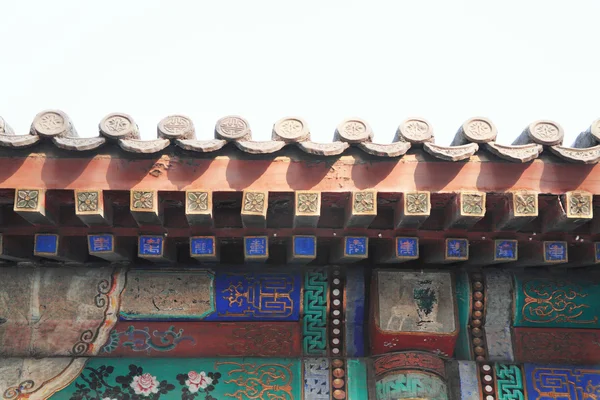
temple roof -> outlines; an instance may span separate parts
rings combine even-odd
[[[594,121],[587,130],[581,133],[571,147],[563,146],[564,131],[558,123],[546,120],[535,121],[527,126],[511,145],[496,144],[497,129],[490,119],[482,117],[470,118],[460,126],[450,146],[443,146],[435,143],[432,126],[424,119],[418,118],[409,119],[400,124],[392,143],[374,143],[372,130],[367,122],[358,118],[345,119],[336,127],[332,143],[317,143],[312,141],[307,123],[300,117],[284,117],[274,124],[271,141],[253,141],[250,125],[244,118],[237,116],[226,116],[216,122],[213,139],[198,139],[192,120],[185,116],[177,115],[168,116],[157,124],[157,139],[141,140],[137,125],[131,116],[123,113],[112,113],[102,119],[98,127],[99,136],[80,138],[70,118],[60,110],[45,110],[36,115],[28,134],[18,135],[0,116],[0,147],[8,148],[11,152],[1,151],[0,155],[14,155],[40,151],[62,157],[68,157],[72,154],[83,155],[107,154],[117,151],[127,154],[166,154],[179,151],[196,156],[206,155],[212,157],[226,153],[232,154],[277,155],[292,152],[294,147],[311,156],[328,157],[360,153],[378,158],[400,158],[408,154],[421,154],[423,149],[427,154],[423,157],[454,162],[468,160],[475,155],[492,160],[496,159],[517,163],[523,163],[539,158],[544,150],[553,155],[550,160],[575,163],[596,164],[600,159],[600,120]],[[54,151],[54,147],[65,151]]]

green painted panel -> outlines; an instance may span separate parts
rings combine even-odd
[[[514,326],[530,327],[591,328],[596,329],[600,328],[600,283],[597,276],[578,276],[571,274],[554,275],[546,277],[521,275],[515,276],[515,305]]]
[[[402,373],[387,375],[376,383],[377,400],[419,399],[438,400],[448,400],[447,386],[440,378],[434,375],[426,373],[411,372],[409,373]]]
[[[464,270],[456,274],[456,293],[458,310],[459,328],[460,328],[455,349],[456,358],[462,360],[472,360],[472,356],[468,329],[469,317],[471,306],[471,293],[468,275]]]
[[[347,400],[363,400],[368,399],[367,370],[366,364],[363,360],[355,359],[347,359]]]
[[[81,375],[66,388],[52,396],[53,400],[67,399],[71,400],[90,399],[146,399],[223,400],[228,398],[237,399],[270,399],[293,400],[301,398],[301,364],[299,360],[285,359],[230,358],[174,359],[106,359],[98,358],[89,360]]]

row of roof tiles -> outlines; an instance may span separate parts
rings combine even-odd
[[[171,115],[161,120],[157,127],[157,140],[141,140],[137,124],[129,115],[122,113],[112,113],[103,118],[99,124],[99,137],[79,138],[74,126],[67,114],[58,110],[47,110],[35,115],[29,134],[17,136],[10,126],[0,117],[0,146],[12,148],[24,148],[33,146],[42,141],[50,141],[60,148],[73,151],[91,151],[109,142],[117,143],[125,151],[143,154],[160,152],[172,144],[189,151],[204,153],[218,151],[231,141],[241,150],[253,154],[268,154],[276,152],[289,145],[294,145],[307,153],[323,156],[340,155],[351,146],[359,148],[369,154],[382,157],[401,157],[412,147],[421,147],[435,157],[450,161],[467,160],[481,148],[511,162],[527,162],[536,158],[547,148],[559,157],[570,162],[593,164],[600,161],[600,119],[593,122],[588,129],[579,135],[571,148],[562,145],[564,134],[562,127],[554,121],[541,120],[530,123],[512,145],[503,145],[496,143],[497,129],[489,119],[482,117],[471,118],[461,125],[450,146],[435,145],[432,127],[425,119],[413,118],[406,120],[398,128],[392,144],[372,143],[373,133],[368,123],[360,118],[347,119],[338,125],[332,143],[315,143],[310,140],[310,133],[307,123],[300,117],[285,117],[274,123],[271,141],[253,141],[249,123],[240,116],[226,116],[216,122],[213,140],[197,140],[192,119],[181,115]]]

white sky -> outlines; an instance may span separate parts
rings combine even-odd
[[[170,114],[181,113],[193,118],[198,138],[212,139],[215,120],[227,114],[240,114],[250,122],[255,140],[269,140],[273,123],[283,116],[296,115],[307,119],[314,141],[330,142],[336,125],[344,118],[354,116],[366,119],[374,129],[376,142],[390,142],[398,125],[409,116],[425,116],[433,125],[437,142],[448,145],[461,123],[471,116],[487,116],[498,126],[500,143],[511,143],[528,123],[543,118],[555,120],[565,128],[567,145],[600,114],[600,0],[454,1],[269,1],[94,1],[0,1],[0,114],[19,133],[26,133],[36,113],[47,108],[59,108],[69,114],[81,136],[97,136],[97,123],[111,111],[127,112],[135,118],[145,139],[155,138],[157,121]]]

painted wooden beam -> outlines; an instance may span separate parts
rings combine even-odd
[[[368,258],[369,254],[368,249],[369,245],[369,241],[368,237],[360,236],[346,236],[332,245],[331,252],[331,262],[340,263],[348,263],[360,261]]]
[[[503,206],[496,211],[494,216],[495,222],[495,229],[499,231],[518,231],[538,216],[538,194],[534,192],[520,191],[505,193],[503,201]]]
[[[0,259],[15,262],[26,261],[30,261],[33,256],[33,242],[30,240],[25,240],[21,238],[4,234],[0,234]]]
[[[241,213],[242,222],[244,227],[262,228],[266,228],[266,218],[268,206],[268,191],[262,191],[244,190],[243,193]]]
[[[368,190],[364,191],[356,191],[351,193],[349,203],[346,208],[346,214],[344,226],[347,228],[368,227],[377,215],[377,192],[372,190]]]
[[[294,219],[293,224],[294,228],[307,227],[316,228],[320,217],[321,203],[321,193],[318,191],[296,191],[295,196]]]
[[[185,212],[188,223],[193,226],[204,226],[213,227],[213,195],[211,191],[203,190],[189,190],[184,194],[186,195],[185,206]]]
[[[519,259],[510,265],[513,266],[524,267],[543,266],[550,266],[558,264],[564,264],[569,262],[567,241],[531,241],[521,243],[519,250]]]
[[[87,236],[88,247],[88,251],[90,255],[112,262],[123,262],[132,260],[133,256],[133,243],[126,238],[113,235],[114,234],[92,234]]]
[[[73,262],[78,263],[83,262],[87,259],[86,248],[78,243],[57,234],[45,233],[35,234],[34,241],[34,256],[51,259],[64,262]]]
[[[162,205],[159,200],[158,191],[154,190],[138,189],[130,190],[130,210],[133,217],[140,226],[149,225],[162,225],[163,221],[163,210]]]
[[[447,238],[447,239],[433,243],[428,245],[423,253],[422,259],[425,263],[434,264],[445,264],[465,261],[469,259],[469,243],[468,239],[462,238]]]
[[[402,193],[396,205],[394,218],[394,226],[398,229],[406,228],[411,229],[418,229],[424,221],[430,216],[431,204],[430,192],[426,191],[421,191],[419,192],[412,192]]]
[[[14,211],[30,223],[36,225],[54,225],[55,223],[54,213],[47,209],[46,204],[46,189],[17,188],[15,191]]]
[[[161,263],[169,263],[176,262],[177,258],[176,249],[173,242],[162,235],[140,235],[138,238],[138,257],[154,262]]]
[[[593,197],[591,193],[580,191],[570,191],[560,196],[548,205],[543,216],[542,229],[545,232],[570,231],[593,219]]]
[[[467,229],[471,227],[482,218],[484,217],[486,210],[486,193],[473,191],[460,191],[454,198],[447,209],[445,224],[446,229],[450,228],[459,229]]]
[[[83,190],[77,189],[74,191],[75,203],[75,213],[78,218],[88,226],[108,226],[112,224],[112,217],[113,213],[111,202],[105,202],[103,190]]]
[[[408,261],[414,260],[419,258],[419,242],[418,237],[397,237],[392,240],[386,240],[375,248],[374,260],[379,263],[402,263]]]

